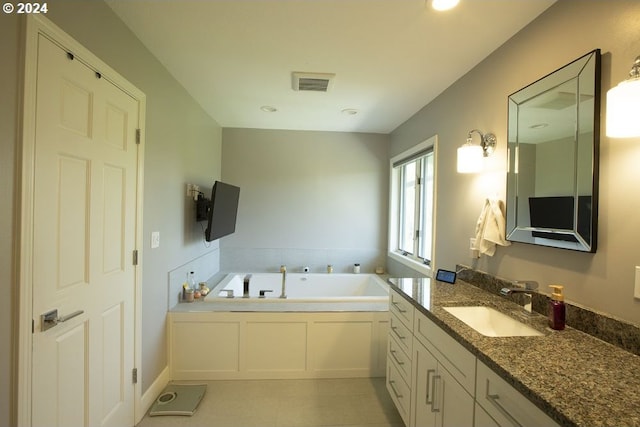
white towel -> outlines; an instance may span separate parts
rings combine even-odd
[[[476,225],[475,250],[478,250],[480,255],[484,254],[492,257],[495,253],[496,245],[509,246],[510,242],[506,241],[505,224],[505,218],[503,212],[503,201],[491,199],[486,199],[484,206],[479,217]]]

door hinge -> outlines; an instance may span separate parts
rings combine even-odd
[[[136,129],[136,135],[135,140],[136,138],[136,144],[140,144],[141,140],[141,129]]]
[[[33,318],[32,321],[32,334],[35,333],[35,322]]]
[[[420,232],[419,230],[415,230],[415,239],[419,239],[420,237]]]
[[[138,265],[138,250],[134,250],[133,253],[133,265],[136,266]]]
[[[138,380],[138,370],[137,368],[133,368],[132,371],[132,382],[133,384],[137,384]]]

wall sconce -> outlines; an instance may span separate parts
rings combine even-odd
[[[444,11],[449,10],[455,7],[459,2],[459,0],[430,0],[431,6],[434,10],[440,11]]]
[[[481,172],[483,169],[483,158],[486,157],[493,152],[497,142],[497,139],[495,135],[491,133],[483,134],[477,128],[469,131],[466,143],[457,150],[457,173],[472,173]],[[472,135],[474,132],[480,134],[481,141],[480,145],[473,145],[472,139]]]
[[[619,138],[637,137],[640,136],[640,120],[638,119],[640,115],[640,55],[635,60],[630,72],[630,78],[621,82],[616,86],[610,89],[607,93],[606,135],[610,137]]]

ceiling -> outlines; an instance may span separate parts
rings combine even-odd
[[[389,133],[413,115],[552,4],[556,0],[462,0],[455,9],[445,12],[436,12],[423,0],[105,0],[114,11],[212,118],[223,127]],[[292,90],[292,72],[334,73],[335,77],[328,92],[306,92]],[[275,107],[276,112],[264,112],[262,106]],[[344,109],[355,109],[357,114],[343,113]]]

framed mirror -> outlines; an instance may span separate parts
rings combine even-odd
[[[601,54],[600,50],[596,49],[516,92],[508,96],[508,143],[507,196],[506,209],[507,223],[506,234],[507,240],[586,252],[596,252],[597,242],[600,85]]]

